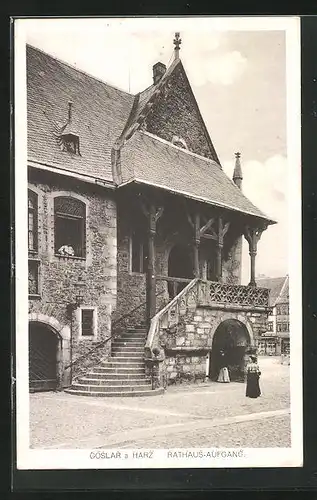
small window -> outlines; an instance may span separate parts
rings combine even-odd
[[[60,139],[62,151],[74,154],[81,156],[79,146],[79,136],[73,133],[66,133],[61,135]]]
[[[267,323],[267,330],[271,332],[273,331],[273,322],[271,321]]]
[[[57,197],[54,204],[55,226],[55,254],[63,256],[85,258],[85,236],[86,214],[86,207],[84,203],[72,197]]]
[[[148,254],[148,249],[147,245],[142,237],[137,233],[133,233],[131,240],[131,268],[132,272],[143,273],[147,272]]]
[[[289,330],[289,323],[284,323],[285,322],[281,323],[277,323],[277,331],[280,332],[288,332]]]
[[[81,312],[81,335],[87,337],[95,336],[94,335],[94,316],[95,310],[93,309],[82,309]]]
[[[36,253],[38,249],[38,199],[37,194],[30,190],[28,190],[28,249],[30,253]]]
[[[39,261],[33,260],[29,260],[28,263],[28,294],[31,295],[39,295]]]

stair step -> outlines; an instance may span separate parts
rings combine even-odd
[[[129,359],[136,358],[143,360],[144,358],[144,351],[138,352],[131,351],[115,350],[117,351],[113,351],[112,350],[111,357],[116,358],[122,357],[127,358],[131,358]]]
[[[101,391],[97,392],[84,391],[76,389],[68,388],[70,389],[65,389],[65,392],[70,394],[77,395],[95,397],[145,397],[159,395],[164,393],[164,389],[160,388],[152,390],[152,389],[145,391],[134,391],[120,392],[116,391],[110,392],[103,392]]]
[[[128,332],[141,332],[145,334],[146,334],[148,330],[147,327],[143,326],[137,327],[130,327],[128,326],[126,330]]]
[[[129,364],[125,363],[112,363],[102,362],[102,364],[90,369],[90,372],[94,372],[99,373],[103,372],[108,373],[106,372],[113,373],[111,372],[126,373],[140,373],[144,372],[145,368],[145,363],[133,363]]]
[[[144,335],[141,333],[127,333],[120,336],[120,340],[129,340],[139,342],[145,342],[146,338],[146,335]]]
[[[144,356],[138,356],[140,355],[133,356],[130,354],[124,355],[124,353],[119,353],[118,355],[112,356],[108,358],[110,363],[114,362],[135,363],[144,363]]]
[[[144,360],[142,361],[135,360],[131,361],[131,358],[109,358],[109,360],[107,361],[103,361],[101,362],[101,366],[109,367],[110,368],[114,367],[115,368],[129,368],[127,367],[136,368],[144,368],[145,364]]]
[[[119,339],[117,340],[113,340],[112,342],[112,346],[116,346],[120,347],[122,346],[135,347],[143,347],[144,349],[144,341],[139,341],[123,339]]]
[[[90,384],[81,384],[76,382],[72,384],[72,389],[84,391],[97,392],[132,392],[136,390],[139,392],[145,391],[151,389],[151,383],[136,386],[132,385],[124,385],[126,386],[118,385],[112,385]]]
[[[94,376],[87,376],[79,378],[76,382],[81,385],[90,385],[97,386],[101,385],[108,386],[138,386],[147,385],[151,384],[151,380],[148,376],[147,379],[143,374],[143,377],[138,379],[139,378],[126,378],[122,379],[116,378],[94,378]]]
[[[86,374],[85,377],[90,378],[107,380],[110,379],[136,380],[143,380],[145,376],[145,371],[140,369],[141,370],[124,370],[119,372],[116,370],[98,372],[96,368],[94,370]]]
[[[122,349],[122,352],[133,352],[144,353],[144,345],[132,346],[128,344],[122,344],[120,345],[116,344],[112,344],[112,349],[115,350],[121,351]]]

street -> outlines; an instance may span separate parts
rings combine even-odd
[[[245,384],[239,383],[223,384],[212,382],[168,387],[166,394],[150,397],[116,398],[99,398],[76,396],[60,392],[51,392],[30,394],[30,447],[43,449],[117,448],[242,447],[290,447],[290,427],[289,366],[280,364],[280,357],[258,358],[262,374],[260,382],[262,394],[258,399],[245,398]]]

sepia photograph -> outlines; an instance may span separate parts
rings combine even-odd
[[[302,467],[302,391],[300,90],[299,19],[295,17],[221,18],[59,18],[14,19],[14,65],[16,261],[16,368],[17,464],[20,469],[219,467]]]

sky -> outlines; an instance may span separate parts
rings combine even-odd
[[[173,56],[173,40],[175,31],[180,31],[182,41],[180,55],[204,120],[224,171],[231,177],[234,166],[234,153],[240,151],[243,173],[243,193],[260,209],[278,223],[265,231],[259,243],[255,274],[273,277],[285,275],[288,271],[288,171],[286,131],[286,49],[285,32],[281,30],[255,30],[219,29],[206,18],[202,20],[156,19],[153,23],[146,19],[100,19],[48,19],[24,20],[27,42],[118,88],[135,93],[144,89],[152,84],[152,65],[159,61],[169,65]],[[250,265],[247,245],[244,241],[243,254],[242,283],[248,283]]]

